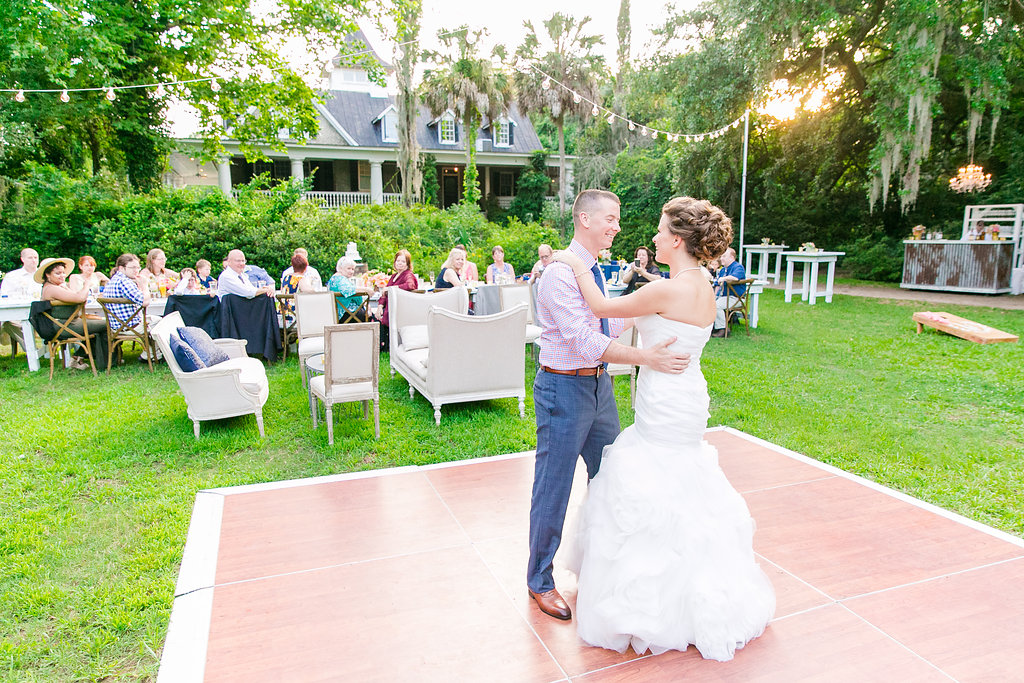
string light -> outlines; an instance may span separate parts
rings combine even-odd
[[[25,97],[24,90],[18,90],[14,98],[16,102],[23,102],[25,101]]]
[[[105,96],[107,100],[112,102],[116,99],[116,95],[113,88],[109,87],[110,88],[106,88],[106,94]]]
[[[63,103],[67,103],[71,100],[70,99],[69,93],[67,89],[65,89],[61,92],[59,100],[60,99]]]
[[[615,115],[614,113],[609,113],[607,117],[607,121],[610,125],[614,123]]]
[[[542,89],[546,91],[551,89],[551,79],[549,78],[545,78],[541,85]]]
[[[404,51],[399,48],[400,49],[396,49],[395,54],[394,52],[396,61],[400,61],[404,59],[405,55]]]
[[[154,91],[154,95],[161,98],[165,96],[166,92],[165,88],[163,84],[158,84]]]
[[[592,115],[596,117],[599,113],[599,109],[597,105],[595,104],[592,109]]]
[[[212,79],[210,82],[210,87],[213,92],[218,92],[222,89],[217,79]]]
[[[652,141],[657,139],[657,135],[658,135],[657,131],[652,131],[651,133],[651,137]]]
[[[580,103],[582,99],[579,93],[573,92],[573,100],[575,104],[579,104]]]
[[[634,131],[636,127],[634,122],[633,121],[629,121],[628,126],[628,128],[630,131]]]
[[[645,137],[646,137],[648,133],[648,129],[646,127],[642,127],[641,130],[641,135]]]

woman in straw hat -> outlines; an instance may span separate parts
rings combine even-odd
[[[41,300],[52,301],[54,305],[86,303],[89,293],[88,281],[82,281],[76,290],[69,285],[67,279],[74,267],[74,262],[68,258],[46,258],[40,264],[34,275],[35,282],[42,284]],[[87,326],[88,332],[96,335],[94,357],[97,367],[102,369],[106,367],[107,355],[106,321],[86,317],[71,324],[70,329],[80,335],[83,331],[83,324]],[[83,361],[84,350],[79,348],[71,366],[77,369],[85,369],[90,366]]]

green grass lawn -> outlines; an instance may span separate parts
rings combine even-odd
[[[77,371],[59,373],[50,384],[45,372],[28,374],[23,356],[0,362],[0,678],[35,681],[146,679],[155,676],[194,496],[199,489],[404,465],[415,465],[527,450],[535,447],[531,397],[526,419],[520,420],[515,399],[443,407],[442,427],[434,427],[431,407],[418,395],[410,401],[404,380],[390,378],[383,357],[381,440],[356,404],[339,408],[334,447],[327,446],[325,426],[313,432],[295,358],[268,367],[272,393],[265,409],[267,438],[260,441],[252,416],[204,424],[202,439],[196,441],[175,383],[163,364],[152,374],[135,360],[105,376]],[[919,304],[836,296],[833,304],[785,304],[778,290],[761,295],[761,328],[710,343],[702,362],[712,393],[711,425],[726,424],[1015,534],[1024,535],[1024,480],[1018,460],[1024,445],[1024,351],[1019,344],[978,345],[930,331],[916,336],[910,317]],[[1024,331],[1024,312],[947,306],[944,310],[1018,334]],[[623,425],[630,423],[627,382],[620,377],[617,387]]]

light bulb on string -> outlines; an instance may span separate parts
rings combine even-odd
[[[545,78],[542,82],[541,86],[543,90],[550,90],[551,85],[551,81],[550,78]]]
[[[19,89],[15,95],[14,99],[18,102],[23,102],[25,101],[25,97],[24,90],[20,89]]]
[[[658,133],[657,131],[652,131],[651,134],[651,139],[656,141]]]
[[[573,92],[573,101],[575,104],[579,104],[582,99],[578,92]]]
[[[157,84],[153,94],[157,97],[164,97],[166,94],[166,90],[163,84]]]
[[[647,128],[646,127],[642,127],[641,130],[641,135],[645,137],[647,136],[648,132]]]
[[[106,94],[105,96],[107,100],[113,102],[116,98],[116,94],[113,87],[107,87],[106,90]]]
[[[614,113],[609,113],[607,117],[607,120],[608,124],[613,124],[614,122],[615,117]]]
[[[63,103],[67,103],[70,101],[70,97],[67,89],[63,89],[61,93],[59,98]]]
[[[634,122],[630,121],[628,125],[628,128],[630,131],[634,131],[636,127]]]
[[[596,104],[593,107],[591,112],[594,117],[598,116],[600,112]]]
[[[405,56],[404,51],[400,49],[396,49],[395,54],[395,58],[397,61],[401,61]]]
[[[213,92],[219,92],[221,89],[219,82],[216,78],[210,80],[210,87]]]

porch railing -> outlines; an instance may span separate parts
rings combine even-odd
[[[312,191],[303,193],[303,199],[315,202],[323,209],[329,210],[339,208],[343,206],[356,204],[371,205],[371,194],[367,192],[342,192]],[[397,193],[383,193],[383,200],[384,204],[401,202],[401,195]],[[258,190],[262,194],[270,194],[275,190]],[[232,190],[232,196],[238,198],[239,190]]]

